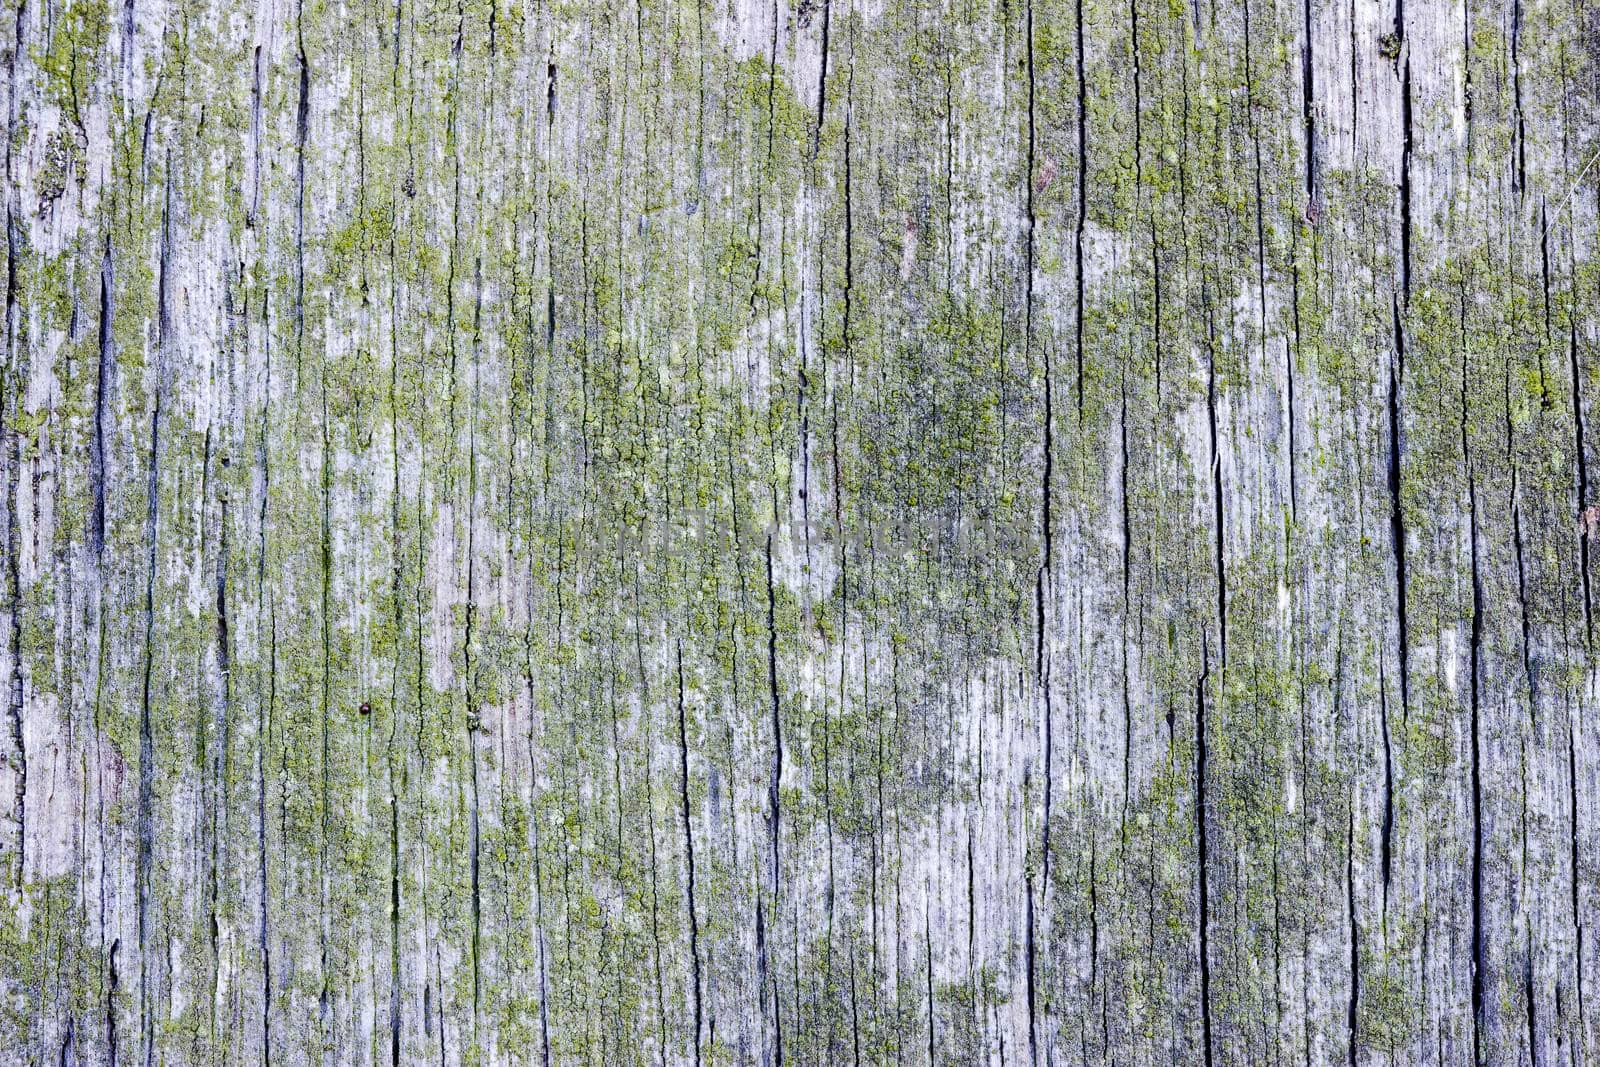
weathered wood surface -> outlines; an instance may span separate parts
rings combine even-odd
[[[0,773],[0,1062],[33,1064],[804,1063],[1582,1064],[1600,1058],[1600,746],[1590,554],[1582,512],[1596,497],[1600,11],[1588,0],[1205,0],[665,0],[655,3],[8,0],[3,24],[6,259]]]

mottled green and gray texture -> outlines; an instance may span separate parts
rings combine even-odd
[[[1590,557],[1600,546],[1600,298],[1600,8],[1591,0],[589,0],[5,0],[3,38],[5,289],[0,597],[0,1063],[56,1065],[659,1064],[1586,1064],[1600,1059],[1600,693]]]

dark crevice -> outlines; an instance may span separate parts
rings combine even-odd
[[[1546,410],[1552,407],[1546,367],[1546,348],[1553,348],[1552,307],[1550,287],[1550,263],[1548,233],[1548,222],[1542,202],[1540,216],[1541,234],[1540,238],[1543,330],[1545,344],[1538,348],[1538,360],[1540,387],[1541,407]]]
[[[269,289],[263,292],[262,310],[264,378],[263,407],[257,443],[257,462],[260,473],[257,508],[258,537],[256,581],[256,602],[259,610],[267,610],[270,618],[270,644],[267,666],[267,694],[258,704],[257,741],[257,833],[260,904],[258,939],[261,957],[262,1041],[264,1065],[270,1067],[272,1042],[271,1019],[273,992],[270,945],[270,917],[269,862],[267,822],[267,765],[276,693],[276,630],[275,611],[270,608],[265,597],[265,580],[268,550],[268,509],[271,487],[270,453],[268,443],[271,411],[272,365]]]
[[[541,1040],[541,1067],[551,1067],[551,1038],[549,1024],[549,1005],[548,970],[542,877],[542,849],[536,819],[533,823],[534,837],[533,861],[534,865],[533,878],[535,890],[539,969],[539,1016]],[[536,785],[536,773],[534,779]]]
[[[106,521],[106,426],[115,369],[114,315],[114,278],[111,235],[107,232],[101,270],[99,352],[97,374],[93,432],[91,441],[90,472],[92,499],[92,514],[90,528],[90,545],[98,567],[104,552]]]
[[[1291,508],[1291,523],[1298,524],[1297,425],[1295,387],[1295,367],[1301,353],[1300,284],[1299,265],[1297,261],[1292,271],[1291,289],[1292,323],[1293,334],[1291,342],[1286,344],[1284,364],[1286,373],[1287,444],[1289,475],[1289,489]]]
[[[1092,1012],[1099,988],[1099,944],[1100,940],[1099,919],[1097,837],[1091,834],[1090,841],[1089,872],[1088,882],[1090,913],[1089,941],[1090,967],[1088,986],[1088,1003]],[[1103,998],[1101,1002],[1100,1020],[1101,1024],[1101,1051],[1103,1055],[1109,1047],[1109,1026],[1105,1002],[1110,998]],[[1085,1048],[1085,1062],[1090,1059]]]
[[[933,962],[933,954],[934,942],[931,936],[931,924],[926,903],[924,913],[924,942],[926,947],[925,966],[925,987],[928,1016],[928,1050],[930,1067],[937,1064],[936,1037],[936,1017],[934,993]]]
[[[659,864],[655,818],[656,808],[653,802],[645,806],[647,836],[649,843],[650,916],[657,1016],[657,1035],[660,1049],[665,1050],[668,1044],[660,927]],[[643,627],[637,609],[639,595],[637,569],[635,575],[635,641],[642,696],[646,707],[651,706],[640,631]],[[645,784],[652,791],[655,780],[653,760],[655,745],[652,728],[653,716],[645,716],[644,723]],[[664,1057],[658,1062],[665,1067]]]
[[[258,765],[258,827],[259,875],[261,886],[261,901],[258,937],[261,957],[262,999],[262,1043],[264,1067],[270,1067],[272,1043],[271,1017],[274,996],[269,931],[270,906],[265,772],[266,750],[272,729],[276,698],[276,668],[277,634],[275,609],[269,610],[268,688],[262,711],[264,717],[260,731],[260,761]]]
[[[1385,679],[1380,667],[1380,722],[1384,752],[1384,780],[1383,784],[1384,802],[1382,821],[1380,847],[1381,903],[1382,908],[1381,915],[1386,920],[1392,865],[1392,844],[1394,821],[1394,805],[1392,736]]]
[[[295,240],[296,251],[295,270],[295,290],[296,384],[299,385],[302,367],[304,340],[305,262],[306,146],[309,122],[310,77],[303,36],[304,10],[302,1],[297,18],[299,79],[296,113],[296,165]]]
[[[120,983],[117,959],[120,948],[120,939],[114,939],[109,949],[107,958],[108,972],[108,988],[106,1000],[105,1017],[108,1057],[110,1067],[117,1067],[119,1046],[115,1005]],[[269,1056],[264,1062],[270,1064]]]
[[[1143,174],[1143,86],[1138,11],[1138,0],[1130,0],[1130,50],[1133,70],[1132,77],[1134,92],[1133,116],[1134,120],[1134,153],[1136,188],[1145,190]],[[1152,205],[1149,216],[1153,312],[1152,316],[1154,337],[1153,351],[1156,400],[1159,407],[1162,390],[1160,318],[1161,314],[1161,272],[1159,262],[1159,245],[1156,229],[1155,212]]]
[[[1568,334],[1569,368],[1572,381],[1572,398],[1577,477],[1576,502],[1579,521],[1578,542],[1586,651],[1593,649],[1593,619],[1589,570],[1589,541],[1594,524],[1589,515],[1587,465],[1582,385],[1583,369],[1581,364],[1574,307],[1568,304]],[[1580,708],[1568,707],[1568,800],[1570,816],[1570,901],[1575,937],[1574,983],[1579,1033],[1585,1033],[1584,980],[1584,954],[1585,932],[1580,900],[1581,867],[1578,783],[1576,751]]]
[[[855,280],[854,239],[853,170],[854,62],[853,53],[848,69],[846,111],[843,133],[843,253],[843,266],[841,338],[853,383],[854,366],[851,351]]]
[[[861,1067],[861,1045],[860,1018],[855,970],[855,955],[853,951],[849,955],[848,983],[850,1000],[852,1040],[852,1067]]]
[[[689,791],[689,776],[686,713],[681,641],[677,648],[678,713],[678,727],[680,747],[680,795],[687,875],[686,902],[689,924],[692,990],[694,1063],[699,1067],[701,1060],[701,1032],[703,1011],[701,993],[701,969],[698,926],[695,895],[696,877]]]
[[[1347,840],[1346,888],[1350,943],[1349,969],[1350,973],[1350,989],[1347,1012],[1348,1065],[1356,1067],[1359,1047],[1360,950],[1355,874],[1355,806],[1352,800],[1349,813]]]
[[[1133,715],[1127,626],[1132,612],[1131,589],[1131,509],[1128,470],[1130,460],[1127,427],[1127,388],[1125,373],[1122,382],[1119,428],[1121,457],[1120,470],[1122,517],[1122,578],[1123,638],[1121,651],[1123,722],[1123,791],[1120,821],[1120,846],[1126,852],[1128,817],[1131,795],[1131,751],[1133,727]]]
[[[1280,841],[1276,828],[1272,835],[1270,883],[1273,897],[1273,989],[1275,1025],[1281,1026],[1285,1020],[1283,954],[1284,940],[1282,893],[1284,888],[1280,864]]]
[[[1195,747],[1197,856],[1199,958],[1201,986],[1200,993],[1203,1045],[1203,1063],[1208,1067],[1213,1064],[1213,1047],[1210,993],[1211,980],[1209,945],[1209,855],[1207,785],[1208,772],[1207,725],[1207,691],[1210,674],[1209,653],[1206,638],[1202,634],[1202,670],[1196,684],[1196,743]]]
[[[153,823],[154,749],[152,717],[152,692],[154,672],[154,600],[158,557],[159,481],[162,419],[167,377],[167,351],[172,335],[170,304],[171,238],[171,167],[169,159],[160,243],[157,286],[157,360],[155,390],[151,415],[150,450],[146,481],[147,507],[145,532],[147,547],[143,616],[143,639],[144,647],[140,710],[140,751],[136,822],[138,839],[136,868],[137,928],[140,962],[141,1033],[146,1067],[154,1063],[155,1021],[150,1002],[148,955],[150,882],[154,843]]]
[[[1041,518],[1042,552],[1035,585],[1036,632],[1035,679],[1043,698],[1043,783],[1041,839],[1041,886],[1047,888],[1049,878],[1053,759],[1053,708],[1045,661],[1047,638],[1046,588],[1049,581],[1052,555],[1053,405],[1053,377],[1049,345],[1044,347],[1043,464],[1041,479]],[[1024,360],[1030,365],[1032,359],[1037,216],[1036,199],[1036,83],[1033,6],[1030,0],[1025,11],[1025,53],[1028,85],[1027,148],[1025,183],[1026,231],[1024,294]],[[1038,1001],[1036,984],[1034,881],[1030,870],[1026,877],[1025,956],[1030,1059],[1038,1063]]]
[[[945,245],[944,249],[945,283],[947,288],[954,289],[955,232],[955,216],[953,203],[956,186],[954,175],[956,113],[953,104],[954,58],[947,49],[943,62],[944,152],[944,173],[943,177]]]
[[[637,868],[630,868],[628,861],[628,836],[626,828],[626,813],[621,800],[625,793],[619,707],[614,684],[607,687],[606,703],[609,714],[609,751],[612,774],[610,785],[613,795],[618,798],[614,823],[610,828],[613,845],[613,866],[610,873],[621,897],[621,887],[628,884],[629,875]],[[623,996],[622,967],[614,967],[601,974],[613,981],[612,994],[620,1004]],[[644,998],[641,990],[637,998],[638,1024],[642,1033],[644,1024]],[[611,931],[602,931],[599,953],[601,960],[607,956],[606,944]],[[620,1040],[620,1015],[613,1015],[612,1039]],[[648,706],[648,694],[641,694],[643,706]],[[569,939],[573,917],[568,913]],[[443,1025],[443,1010],[441,1006],[441,1029]],[[446,1067],[441,1055],[440,1067]],[[634,951],[640,952],[636,943]]]
[[[551,1041],[549,1025],[549,984],[543,878],[543,850],[538,818],[530,817],[528,826],[532,837],[532,850],[535,935],[537,940],[539,1015],[542,1067],[551,1067]],[[534,718],[529,716],[527,744],[531,801],[530,813],[538,812],[539,782],[538,745]],[[524,681],[531,707],[535,691],[534,670],[532,658],[532,631],[534,616],[530,611],[528,629],[525,633],[525,650]],[[562,641],[564,629],[564,607],[562,599],[557,596],[554,632],[557,643]],[[565,574],[564,541],[558,540],[556,575],[559,591]],[[557,686],[558,699],[564,694],[564,678],[558,677]],[[550,469],[545,469],[546,489],[549,483]]]
[[[8,699],[8,716],[18,776],[13,798],[17,825],[17,846],[14,885],[23,886],[28,836],[26,813],[28,765],[23,721],[24,703],[24,680],[22,648],[22,601],[20,583],[20,541],[16,515],[22,451],[20,432],[7,432],[5,504],[6,522],[6,582],[9,620],[8,647],[11,665]],[[7,390],[6,399],[15,410],[23,404],[26,370],[19,367],[18,331],[20,281],[18,267],[21,243],[16,219],[8,204],[6,222],[8,254],[6,288],[7,379],[20,384]],[[0,407],[0,417],[6,426],[14,425],[20,412]],[[18,42],[20,38],[24,6],[18,12]],[[10,152],[8,148],[7,171],[10,167]]]
[[[94,434],[90,444],[90,478],[93,507],[90,523],[90,546],[94,554],[94,615],[98,632],[97,662],[94,666],[94,730],[97,753],[104,742],[104,727],[101,720],[102,687],[106,676],[106,591],[102,577],[106,552],[106,426],[115,374],[115,277],[112,261],[110,232],[107,228],[105,253],[101,263],[101,321],[99,325],[99,364],[94,385]],[[98,794],[99,847],[101,851],[99,862],[99,944],[106,945],[106,784],[102,772],[95,775]],[[112,1067],[117,1063],[117,1032],[112,1001],[106,993],[106,1033]]]
[[[822,971],[824,986],[834,986],[833,973],[837,899],[833,767],[833,727],[829,706],[825,702],[822,707],[821,732],[822,788],[826,842],[826,876],[824,896],[827,911]],[[838,391],[834,392],[832,408],[832,465],[834,526],[840,545],[844,544],[843,500],[846,489],[842,473],[838,410]],[[848,621],[851,611],[849,596],[851,578],[848,553],[842,546],[838,554],[838,593],[840,618]],[[838,700],[841,711],[849,706],[847,651],[849,637],[847,623],[841,630]],[[830,1019],[828,1044],[831,1053],[835,1040],[835,1023]],[[847,360],[850,347],[846,337]]]
[[[1083,422],[1085,345],[1084,338],[1085,287],[1084,276],[1084,240],[1087,217],[1087,91],[1084,32],[1083,0],[1076,0],[1075,9],[1077,100],[1077,222],[1074,239],[1076,300],[1075,331],[1077,370],[1077,413],[1079,424]],[[1030,191],[1032,187],[1033,71],[1032,11],[1030,3],[1029,14],[1030,134]]]
[[[255,228],[261,191],[261,145],[264,135],[262,120],[262,94],[263,50],[258,44],[254,50],[251,101],[250,134],[252,156],[251,163],[251,202],[245,220],[247,228]],[[129,0],[130,11],[132,0]]]
[[[976,994],[976,915],[976,884],[973,837],[969,826],[966,844],[967,876],[967,950],[969,993]],[[973,1004],[977,1006],[978,1002],[974,996]]]
[[[403,1012],[400,933],[401,894],[400,861],[400,816],[401,770],[396,760],[400,710],[400,658],[397,654],[391,660],[389,733],[386,744],[390,822],[390,875],[389,1018],[391,1067],[399,1067],[402,1050]],[[389,239],[390,295],[390,358],[389,405],[393,488],[390,503],[390,542],[393,547],[401,544],[401,452],[398,428],[400,367],[398,254],[396,236],[391,228]],[[391,622],[395,635],[404,633],[403,554],[397,549],[392,552],[391,589]],[[540,991],[541,1011],[545,994],[542,985]]]
[[[329,494],[330,469],[326,389],[322,396],[321,543],[320,547],[323,666],[321,692],[321,821],[317,863],[318,869],[319,963],[321,982],[318,997],[319,1018],[325,1028],[330,1018],[330,990],[328,956],[328,906],[329,766],[330,750],[328,699],[331,687],[331,629],[328,618],[331,599],[331,522]],[[302,384],[305,349],[305,253],[306,147],[309,127],[310,79],[304,36],[305,13],[303,0],[296,7],[296,35],[298,82],[296,107],[294,321],[296,388]],[[298,429],[299,409],[296,405],[296,423]]]
[[[1526,1018],[1531,1067],[1540,1067],[1541,1059],[1539,1054],[1537,1005],[1531,942],[1524,960],[1524,988],[1526,1003]]]
[[[147,551],[144,578],[144,673],[139,700],[139,778],[138,811],[139,852],[136,867],[139,908],[139,1014],[146,1067],[155,1061],[155,1017],[150,1008],[149,975],[149,929],[150,865],[154,859],[155,739],[149,714],[155,671],[155,567],[160,556],[157,539],[160,510],[160,465],[162,461],[162,407],[166,392],[166,358],[173,334],[171,318],[171,252],[174,248],[171,215],[171,160],[167,160],[166,197],[162,212],[162,239],[155,291],[157,330],[154,403],[150,409],[150,463],[146,473],[147,508],[144,523]]]
[[[1037,1065],[1039,1058],[1037,1012],[1035,925],[1034,906],[1034,880],[1031,870],[1025,870],[1025,947],[1026,989],[1030,1059],[1030,1064]]]
[[[1315,99],[1314,42],[1311,0],[1303,0],[1302,11],[1304,41],[1302,48],[1302,112],[1305,147],[1305,181],[1308,209],[1308,214],[1315,210],[1317,198],[1317,183],[1318,163],[1314,103]]]
[[[1053,760],[1053,704],[1046,662],[1048,635],[1047,588],[1050,581],[1053,551],[1052,485],[1053,481],[1053,388],[1051,355],[1048,343],[1044,348],[1043,468],[1041,478],[1041,517],[1042,555],[1035,588],[1036,626],[1036,680],[1042,695],[1044,716],[1043,729],[1043,784],[1041,842],[1041,890],[1048,891],[1050,868],[1050,824],[1052,812]],[[1026,189],[1027,234],[1025,276],[1025,359],[1031,363],[1033,336],[1036,221],[1036,144],[1034,31],[1032,2],[1026,8],[1026,61],[1028,76],[1028,135]]]
[[[1349,0],[1346,12],[1345,22],[1349,29],[1348,47],[1349,61],[1349,83],[1351,91],[1349,98],[1350,114],[1351,118],[1350,127],[1353,145],[1358,135],[1360,128],[1360,82],[1358,76],[1358,59],[1360,52],[1357,27],[1361,24],[1357,18],[1357,0]]]
[[[768,791],[770,854],[770,885],[775,904],[780,896],[780,848],[781,799],[780,786],[783,769],[783,750],[781,712],[778,680],[775,587],[772,537],[769,533],[766,542],[766,569],[768,612],[768,652],[769,688],[773,747]]]
[[[1216,572],[1217,602],[1219,629],[1219,664],[1224,673],[1227,667],[1228,597],[1225,562],[1225,500],[1217,414],[1216,338],[1210,298],[1206,295],[1207,341],[1207,411],[1210,436],[1211,468],[1213,485],[1214,557]]]
[[[218,492],[218,542],[214,605],[216,616],[215,650],[219,682],[213,728],[217,743],[212,770],[212,805],[209,813],[211,842],[209,900],[209,931],[211,944],[212,988],[217,990],[220,976],[219,925],[222,856],[218,853],[225,848],[226,826],[219,826],[227,810],[227,786],[230,779],[229,771],[231,679],[230,623],[228,612],[228,498],[225,485]],[[209,468],[210,431],[208,427],[206,435]],[[229,463],[225,455],[220,464],[225,470]]]
[[[1034,45],[1033,8],[1030,0],[1025,9],[1025,57],[1028,93],[1027,137],[1025,183],[1025,205],[1026,219],[1024,278],[1024,344],[1026,354],[1031,357],[1036,253],[1036,120],[1036,83]],[[1046,401],[1049,396],[1049,355],[1046,351]],[[1050,456],[1046,450],[1046,464]],[[1047,421],[1046,432],[1048,437],[1049,426]]]
[[[753,276],[749,296],[749,310],[752,316],[756,314],[763,264],[763,203],[765,187],[773,166],[775,147],[776,115],[776,83],[778,74],[779,12],[777,0],[774,0],[771,11],[772,28],[767,66],[768,70],[766,130],[766,158],[755,183],[756,189],[754,224]]]
[[[1579,522],[1579,543],[1580,571],[1584,613],[1586,645],[1593,646],[1593,616],[1591,598],[1589,556],[1589,540],[1595,526],[1588,513],[1588,483],[1581,367],[1575,316],[1569,312],[1569,358],[1572,388],[1577,479],[1576,491]]]
[[[1242,4],[1246,93],[1245,101],[1253,160],[1253,183],[1256,230],[1256,251],[1259,310],[1260,314],[1259,325],[1261,332],[1264,359],[1268,329],[1267,316],[1265,232],[1262,172],[1263,168],[1259,133],[1256,127],[1254,102],[1255,98],[1249,3],[1245,0]]]
[[[813,137],[812,154],[813,160],[819,151],[821,134],[825,119],[826,93],[828,69],[831,22],[831,0],[823,0],[822,20],[820,35],[820,69],[818,78],[816,127]]]
[[[1581,868],[1580,861],[1578,793],[1576,763],[1577,710],[1569,708],[1568,755],[1568,773],[1570,825],[1570,850],[1569,854],[1570,876],[1570,905],[1576,937],[1574,977],[1579,1029],[1581,1033],[1584,1022],[1583,975],[1584,947],[1584,928],[1580,903]]]
[[[390,889],[390,974],[389,1023],[391,1047],[391,1067],[398,1067],[401,1057],[402,1031],[401,960],[399,927],[401,903],[399,865],[399,803],[391,764],[390,798],[391,866]],[[389,746],[393,747],[392,733]]]
[[[1152,289],[1152,319],[1154,371],[1156,404],[1159,410],[1163,396],[1162,363],[1163,340],[1162,333],[1162,290],[1161,247],[1156,221],[1153,212],[1150,222]]]
[[[1461,54],[1467,61],[1462,64],[1463,88],[1463,116],[1466,124],[1465,139],[1466,157],[1469,171],[1475,158],[1476,128],[1474,121],[1474,88],[1471,58],[1473,51],[1473,24],[1471,6],[1467,0],[1462,0],[1462,25]]]
[[[1389,367],[1388,406],[1389,435],[1388,480],[1391,506],[1390,511],[1391,538],[1395,567],[1398,650],[1402,724],[1403,729],[1409,722],[1409,665],[1406,538],[1402,490],[1403,441],[1401,415],[1402,406],[1401,389],[1404,371],[1405,341],[1399,300],[1392,302],[1395,356]]]
[[[319,390],[321,394],[320,531],[319,561],[320,571],[320,611],[322,655],[320,725],[321,736],[320,779],[321,820],[318,847],[320,964],[323,983],[319,992],[319,1013],[325,1026],[331,1017],[332,988],[328,955],[328,916],[331,876],[329,870],[329,839],[331,835],[331,738],[333,657],[332,596],[333,572],[332,487],[333,460],[325,365]]]
[[[471,785],[469,816],[469,857],[472,927],[471,941],[474,1015],[473,1026],[477,1030],[481,1009],[481,885],[480,778],[478,740],[482,711],[476,670],[475,633],[477,621],[476,586],[476,529],[478,476],[477,437],[477,420],[480,401],[481,377],[479,370],[483,289],[481,259],[476,259],[474,266],[474,295],[472,353],[473,384],[469,422],[467,545],[467,585],[462,649],[466,687],[466,728],[470,759]]]
[[[1138,0],[1129,0],[1130,33],[1129,42],[1130,59],[1132,64],[1134,139],[1135,186],[1140,191],[1145,189],[1143,177],[1142,84],[1141,56],[1139,42]]]
[[[1317,179],[1318,165],[1314,105],[1315,94],[1313,29],[1312,25],[1311,0],[1303,0],[1303,27],[1304,41],[1302,49],[1303,122],[1306,159],[1306,218],[1314,224],[1321,213],[1317,199]],[[1285,352],[1287,395],[1289,485],[1291,508],[1291,522],[1298,523],[1296,454],[1295,367],[1301,348],[1300,278],[1299,261],[1296,255],[1291,278],[1291,297],[1293,340]]]
[[[1531,620],[1528,602],[1524,539],[1522,525],[1519,488],[1520,474],[1515,445],[1515,434],[1511,401],[1511,367],[1508,359],[1504,364],[1503,392],[1506,439],[1511,478],[1509,493],[1517,587],[1522,642],[1521,655],[1524,678],[1528,691],[1530,725],[1537,735],[1539,728],[1538,694],[1532,663],[1532,643]]]
[[[1474,1063],[1482,1063],[1482,1032],[1484,1025],[1486,967],[1483,888],[1483,859],[1484,837],[1482,815],[1480,696],[1480,673],[1483,618],[1482,589],[1479,566],[1477,507],[1475,477],[1468,443],[1467,376],[1466,358],[1463,351],[1462,382],[1462,445],[1467,471],[1471,573],[1471,610],[1469,656],[1470,762],[1471,815],[1473,838],[1471,868],[1472,926],[1472,991]]]
[[[1413,116],[1409,49],[1404,60],[1401,104],[1403,132],[1402,145],[1402,160],[1399,189],[1400,199],[1402,296],[1408,310],[1411,291],[1412,217],[1411,161],[1413,146]],[[1402,25],[1397,15],[1397,27]]]
[[[765,929],[765,899],[761,893],[756,892],[755,937],[757,985],[757,996],[761,1014],[764,1019],[770,1012],[776,1021],[776,1013],[769,1001],[768,960]],[[778,1031],[775,1043],[778,1047],[778,1058],[781,1062],[781,1031]]]
[[[25,691],[22,649],[22,601],[20,575],[20,539],[17,517],[19,479],[23,455],[20,414],[27,393],[29,348],[21,318],[22,275],[19,266],[24,240],[19,226],[20,176],[15,173],[15,158],[23,140],[19,100],[24,91],[18,80],[19,59],[27,54],[26,29],[29,5],[23,0],[16,7],[12,48],[7,52],[8,104],[4,173],[6,185],[6,230],[5,365],[0,398],[0,441],[4,441],[6,600],[9,626],[7,640],[11,669],[8,681],[8,717],[17,777],[12,803],[18,827],[14,884],[19,891],[24,885],[28,837],[26,813],[28,766],[23,716]]]
[[[1520,61],[1520,42],[1522,26],[1522,6],[1519,0],[1513,0],[1511,16],[1510,55],[1514,108],[1513,139],[1514,143],[1513,170],[1513,189],[1521,196],[1526,190],[1526,138],[1524,122],[1522,85]]]

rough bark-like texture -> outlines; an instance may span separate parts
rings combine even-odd
[[[1594,655],[1600,308],[1600,11],[1591,0],[679,0],[573,3],[556,0],[6,0],[3,37],[5,288],[0,594],[0,1061],[14,1064],[942,1063],[1583,1064],[1600,1058],[1600,686]]]

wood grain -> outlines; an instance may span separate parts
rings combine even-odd
[[[0,1062],[43,1065],[326,1064],[1586,1064],[1600,1057],[1600,727],[1596,726],[1594,404],[1600,393],[1600,12],[1587,0],[635,0],[621,4],[534,0],[7,0],[1,25],[6,229],[0,592]]]

